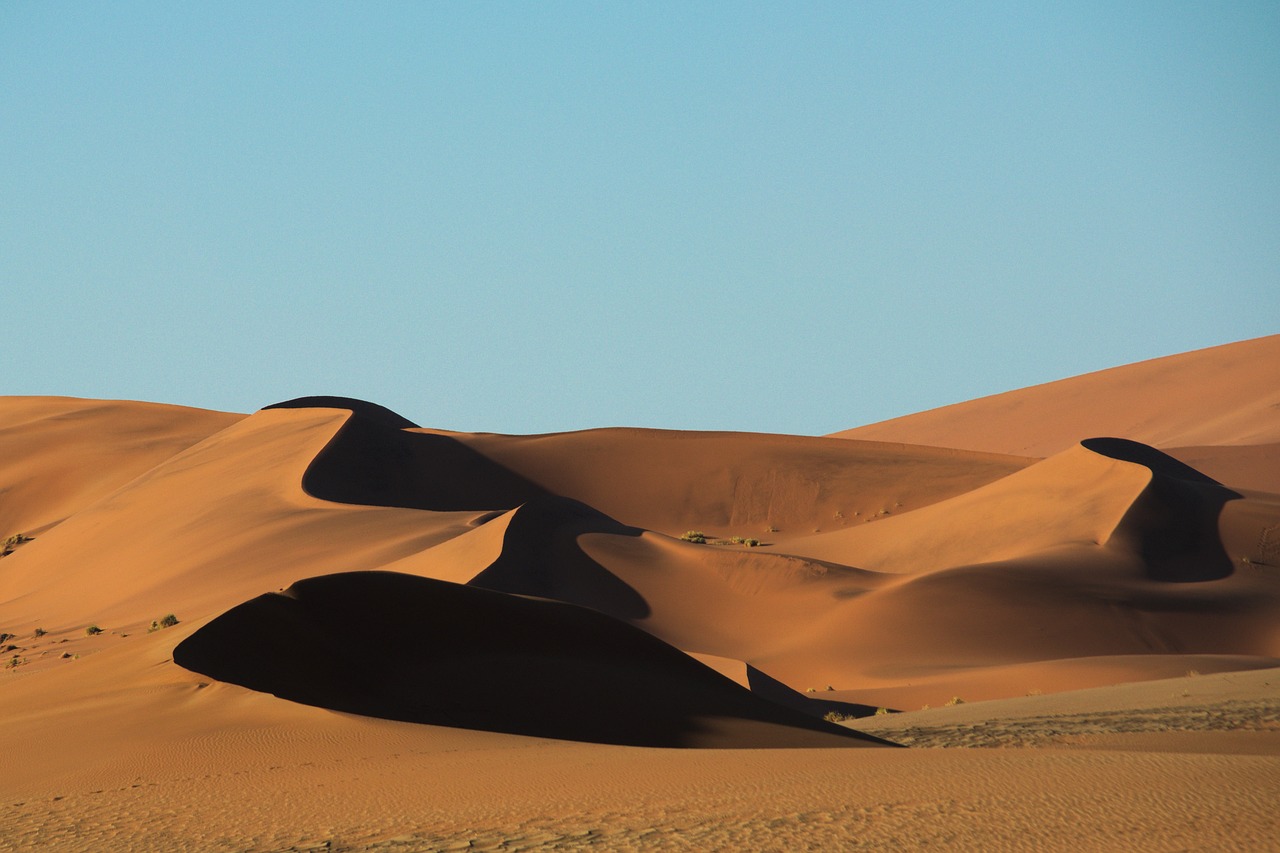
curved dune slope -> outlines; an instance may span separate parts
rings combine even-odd
[[[1233,563],[1222,547],[1217,522],[1225,502],[1242,497],[1170,456],[1140,443],[1114,438],[1095,438],[1001,480],[945,502],[859,528],[792,541],[785,546],[789,552],[884,571],[919,573],[960,565],[1000,561],[1060,547],[1105,545],[1136,551],[1153,575],[1168,580],[1206,580],[1229,575]]]
[[[1181,462],[1150,447],[1123,439],[1099,438],[1085,440],[1081,446],[1108,457],[1148,468],[1152,473],[1149,483],[1127,511],[1107,542],[1110,547],[1127,549],[1139,554],[1152,577],[1162,580],[1187,582],[1214,580],[1231,575],[1235,562],[1225,550],[1219,529],[1219,518],[1227,502],[1242,497]]]
[[[1209,445],[1254,445],[1280,442],[1280,338],[1280,334],[1118,367],[965,402],[836,433],[835,437],[909,443],[1043,457],[1062,451],[1090,436],[1113,435],[1164,448]]]
[[[833,530],[856,524],[887,507],[909,510],[969,491],[1027,466],[1032,459],[905,445],[762,434],[631,429],[600,429],[535,436],[470,435],[425,431],[429,435],[448,436],[547,492],[579,500],[625,523],[675,536],[693,528],[718,537],[742,536],[778,541],[820,530]]]
[[[917,574],[960,565],[997,561],[1066,545],[1099,545],[1106,542],[1152,479],[1151,469],[1100,453],[1080,445],[998,481],[934,505],[850,529],[791,541],[784,546],[789,552],[876,570]]]
[[[896,682],[899,696],[918,696],[924,683],[1009,695],[1057,683],[1055,662],[1094,657],[1096,677],[1113,679],[1120,670],[1133,680],[1168,672],[1175,656],[1221,656],[1187,663],[1186,667],[1268,665],[1280,654],[1280,633],[1273,628],[1280,605],[1280,580],[1260,556],[1257,544],[1280,527],[1280,502],[1241,497],[1152,448],[1118,439],[1095,439],[973,493],[858,530],[789,543],[792,551],[896,573],[900,576],[830,610],[787,648],[755,660],[763,669],[792,683],[828,677],[868,689],[868,697]],[[1071,673],[1077,687],[1084,669],[1077,665]],[[1042,662],[1040,670],[1011,666]]]
[[[337,504],[310,496],[302,487],[308,471],[354,416],[347,410],[321,409],[267,409],[242,419],[159,464],[125,486],[90,505],[4,559],[5,599],[0,604],[0,618],[9,626],[69,627],[94,621],[106,628],[136,627],[171,611],[187,619],[217,613],[265,590],[283,587],[302,577],[323,572],[377,568],[471,529],[478,515],[471,511],[425,513],[409,509]],[[452,485],[422,481],[418,490],[439,505],[453,502]]]
[[[860,594],[880,581],[876,574],[814,560],[739,546],[722,547],[694,544],[624,525],[570,498],[542,498],[492,519],[453,539],[386,565],[386,569],[507,593],[549,598],[594,609],[639,627],[686,652],[729,656],[743,660],[810,622],[814,615],[844,597]],[[824,710],[809,702],[809,711],[820,715]]]
[[[263,411],[277,409],[309,409],[322,408],[348,410],[354,419],[374,423],[389,429],[398,430],[410,428],[418,428],[417,424],[388,408],[372,402],[348,397],[324,395],[312,395],[280,402],[261,407]]]
[[[503,549],[494,561],[469,581],[471,586],[504,592],[570,601],[628,620],[642,619],[649,615],[648,603],[632,587],[587,555],[577,544],[579,536],[589,533],[638,538],[644,531],[622,525],[585,505],[565,498],[540,498],[515,510],[507,526]]]
[[[872,745],[882,743],[864,736],[842,737],[840,728],[766,702],[648,635],[586,608],[502,594],[392,572],[335,574],[299,581],[282,594],[267,594],[242,604],[204,626],[174,649],[174,660],[181,666],[212,677],[307,704],[390,719],[595,742],[655,746],[752,747]],[[371,654],[350,642],[351,635],[373,640],[377,650]]]
[[[174,406],[124,401],[104,401],[57,397],[0,397],[0,539],[15,534],[37,534],[102,498],[181,451],[245,417],[239,415]]]
[[[340,430],[307,468],[301,485],[313,497],[341,503],[429,510],[437,512],[510,509],[546,492],[448,435],[405,431],[413,423],[382,407],[344,398],[320,397],[277,404],[267,409],[311,410],[318,403],[351,411]]]

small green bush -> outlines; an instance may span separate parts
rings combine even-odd
[[[706,536],[702,531],[690,530],[684,533],[680,538],[681,540],[693,543],[702,544],[706,543]]]
[[[158,620],[153,621],[148,630],[152,632],[177,625],[179,621],[174,614],[170,613]]]
[[[47,631],[41,627],[37,627],[34,631],[34,637],[38,639],[46,635]]]
[[[958,696],[954,696],[944,704],[948,706],[953,706],[961,704],[964,704],[964,700]]]
[[[848,720],[853,719],[852,715],[848,715],[834,711],[829,711],[824,716],[824,720],[834,723],[837,723]]]
[[[880,716],[887,715],[890,713],[888,709],[884,707],[878,707],[875,712],[875,716]]]
[[[94,636],[102,633],[104,631],[97,624],[92,624],[86,628],[84,633],[88,636]]]

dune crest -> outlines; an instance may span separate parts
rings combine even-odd
[[[1150,468],[1079,445],[995,482],[937,504],[846,530],[789,541],[785,547],[788,552],[881,571],[922,573],[954,566],[997,561],[1068,545],[1099,546],[1105,544],[1152,479]]]

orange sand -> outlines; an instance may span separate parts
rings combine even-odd
[[[1280,335],[1115,369],[820,438],[617,429],[535,436],[471,435],[417,427],[377,405],[311,397],[244,416],[141,403],[42,398],[0,398],[0,536],[13,537],[0,560],[0,629],[6,636],[0,699],[2,849],[425,849],[533,847],[827,849],[864,845],[1047,849],[1276,848],[1280,786],[1280,444]],[[148,628],[171,612],[177,626]]]

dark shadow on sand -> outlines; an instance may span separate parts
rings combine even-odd
[[[397,573],[362,572],[322,576],[300,581],[284,592],[259,596],[218,617],[176,646],[173,660],[185,668],[219,680],[313,706],[387,719],[589,742],[654,747],[836,747],[886,743],[770,703],[642,631],[600,613],[564,603],[515,596]]]
[[[306,397],[264,407],[268,409],[325,407],[351,410],[352,415],[309,466],[301,483],[306,492],[317,498],[338,503],[444,511],[510,510],[548,491],[447,436],[404,431],[416,425],[386,408],[362,401],[337,397]]]
[[[1153,472],[1151,481],[1126,514],[1113,535],[1112,541],[1136,551],[1144,560],[1152,579],[1171,582],[1201,582],[1225,578],[1234,572],[1234,563],[1223,547],[1218,521],[1225,503],[1243,496],[1182,462],[1150,446],[1126,439],[1104,437],[1087,439],[1081,442],[1085,448],[1110,458],[1145,466]]]

